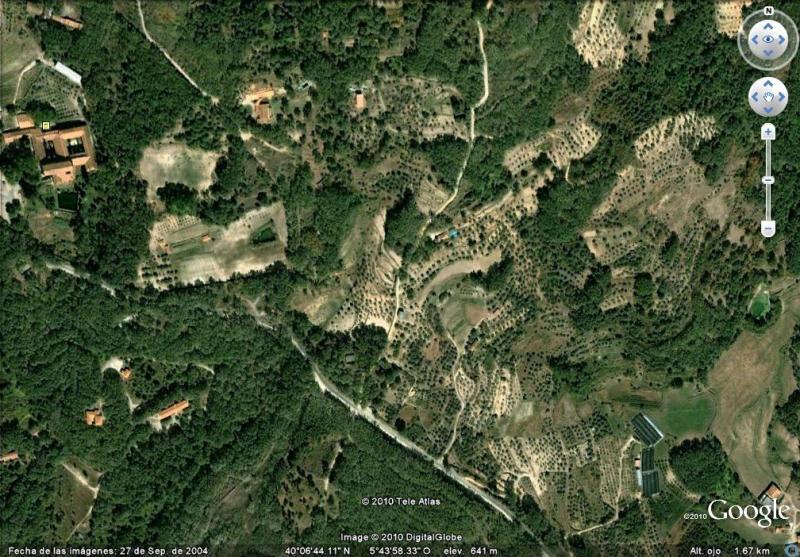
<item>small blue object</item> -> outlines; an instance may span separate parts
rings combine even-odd
[[[792,543],[785,546],[785,555],[788,557],[797,557],[800,552],[800,548],[798,548],[798,544]]]
[[[451,228],[449,232],[449,236],[451,239],[455,239],[457,238],[459,234],[457,230],[455,228]]]

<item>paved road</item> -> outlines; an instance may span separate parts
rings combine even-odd
[[[381,430],[385,434],[405,448],[414,452],[421,456],[426,460],[433,463],[435,468],[443,472],[460,484],[482,499],[509,520],[514,522],[514,515],[509,508],[493,496],[479,489],[469,481],[465,477],[443,463],[441,459],[436,459],[424,449],[401,433],[381,418],[375,415],[371,408],[359,405],[354,400],[344,393],[329,379],[323,374],[316,363],[311,360],[298,340],[293,335],[292,342],[296,348],[311,364],[315,380],[323,393],[329,393],[337,400],[346,406],[354,414],[364,419]]]
[[[314,361],[309,358],[305,349],[293,334],[290,339],[295,347],[311,364],[315,380],[323,393],[327,393],[344,405],[355,415],[360,417],[379,429],[386,435],[405,448],[417,454],[433,464],[435,468],[478,497],[510,521],[514,522],[526,531],[532,538],[536,539],[535,534],[525,525],[516,519],[513,512],[503,503],[492,495],[480,489],[452,467],[446,466],[441,458],[435,458],[424,449],[401,433],[391,425],[375,414],[370,407],[362,406],[340,390],[332,381],[325,376]],[[549,553],[539,541],[543,556],[548,557]]]

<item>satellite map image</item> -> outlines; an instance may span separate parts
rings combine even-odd
[[[658,556],[800,556],[800,145],[798,0],[0,0],[0,557],[5,556]]]

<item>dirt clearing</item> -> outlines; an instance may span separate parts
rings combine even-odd
[[[156,190],[167,183],[181,183],[202,192],[213,184],[214,170],[221,153],[193,148],[183,143],[169,143],[159,143],[146,148],[139,163],[138,172],[141,177],[148,182],[147,197],[149,203],[153,206],[163,208],[156,194]]]
[[[198,217],[169,215],[156,223],[151,231],[150,244],[151,257],[140,266],[140,286],[149,283],[158,288],[163,289],[180,284],[190,284],[212,280],[226,281],[236,273],[244,275],[253,272],[260,271],[277,261],[285,261],[285,248],[287,241],[286,221],[282,202],[250,211],[226,227],[205,224]]]

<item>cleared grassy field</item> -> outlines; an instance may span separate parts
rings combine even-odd
[[[658,408],[661,404],[663,394],[659,391],[647,388],[638,388],[633,385],[630,378],[610,378],[606,380],[604,387],[597,392],[595,396],[599,401],[631,405],[640,408],[644,407],[651,408]]]
[[[770,295],[765,285],[759,284],[756,293],[750,303],[749,311],[752,316],[758,318],[764,318],[769,312],[771,307],[770,300]]]
[[[74,241],[74,233],[67,220],[42,207],[37,207],[36,209],[28,211],[28,223],[35,238],[44,243],[51,244],[62,241],[69,242]]]
[[[59,472],[59,484],[56,498],[58,507],[62,514],[62,519],[57,530],[57,539],[65,542],[71,539],[75,534],[89,532],[91,512],[99,487],[98,481],[101,474],[75,458],[61,464]]]
[[[800,459],[800,452],[798,449],[798,441],[786,428],[783,424],[773,422],[770,434],[770,449],[773,462],[779,462],[786,463],[790,465]]]
[[[520,339],[513,344],[512,349],[517,353],[523,354],[531,352],[539,352],[554,353],[560,350],[568,343],[574,332],[572,326],[564,319],[555,324],[552,320],[544,320],[541,317],[534,322],[525,326],[524,333]]]
[[[5,106],[13,102],[18,80],[21,72],[40,55],[39,48],[33,37],[26,30],[24,23],[14,24],[17,18],[11,17],[9,22],[0,31],[0,51],[1,55],[0,60],[0,106]],[[8,7],[11,2],[5,2],[3,6],[4,14],[17,9]]]
[[[784,291],[781,296],[786,309],[772,326],[762,333],[744,331],[722,356],[709,376],[709,385],[716,394],[718,411],[712,425],[712,431],[718,437],[743,483],[752,493],[757,494],[771,481],[776,481],[783,486],[789,483],[790,467],[771,458],[768,429],[776,404],[784,399],[796,386],[790,366],[785,360],[782,349],[790,339],[800,311],[800,289],[795,286]]]
[[[782,545],[794,540],[790,533],[781,533],[758,527],[753,521],[745,520],[732,520],[731,519],[718,521],[717,523],[721,529],[729,532],[733,532],[737,533],[746,539],[751,540],[758,544],[771,544]]]
[[[291,297],[290,306],[297,311],[305,313],[311,322],[319,326],[325,326],[336,313],[346,298],[346,293],[341,287],[335,286],[335,287],[308,292],[303,289],[297,289]]]
[[[278,260],[285,260],[284,251],[287,239],[284,210],[281,203],[275,204],[250,211],[226,227],[207,225],[195,217],[170,215],[157,222],[151,232],[150,247],[152,256],[168,257],[167,270],[153,266],[151,262],[146,262],[140,269],[142,284],[149,282],[160,288],[174,285],[166,278],[171,277],[181,284],[189,284],[211,280],[227,280],[236,273],[246,274],[252,272],[262,270]],[[268,222],[276,237],[272,242],[254,244],[251,237],[260,231]]]
[[[281,174],[288,174],[297,162],[296,156],[293,151],[289,150],[282,152],[269,147],[258,138],[243,132],[242,137],[247,149],[259,163],[262,167],[266,169],[270,174],[274,178]]]
[[[441,315],[442,323],[459,346],[463,346],[467,339],[473,327],[488,315],[485,302],[482,298],[470,296],[459,293],[450,296],[441,309]]]
[[[708,393],[698,393],[693,384],[679,389],[673,389],[666,392],[660,407],[652,411],[652,415],[662,429],[680,439],[704,435],[710,426],[716,411],[714,398]]]
[[[174,49],[180,37],[180,30],[190,5],[186,2],[176,1],[160,1],[158,2],[143,2],[142,7],[148,31],[154,39],[163,47],[169,51]],[[138,11],[135,15],[138,23]]]
[[[532,401],[524,401],[517,405],[511,414],[500,418],[496,423],[497,434],[502,437],[508,436],[521,437],[534,437],[541,434],[544,422],[543,407]]]

